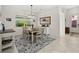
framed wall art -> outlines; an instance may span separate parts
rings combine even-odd
[[[46,16],[48,17],[44,17],[40,18],[40,24],[44,27],[48,27],[51,23],[51,16]]]
[[[12,19],[10,18],[6,18],[6,21],[12,21]]]
[[[76,28],[77,26],[77,19],[78,19],[76,15],[74,16],[72,16],[72,27]]]

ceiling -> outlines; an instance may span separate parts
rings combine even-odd
[[[68,9],[73,8],[79,6],[77,5],[62,5],[61,7]]]
[[[47,8],[45,9],[49,8],[60,7],[64,9],[69,9],[79,6],[77,5],[33,5],[33,11],[35,12],[39,12],[39,11],[44,9]]]
[[[60,7],[68,9],[79,6],[77,5],[34,5],[33,7],[40,9],[38,8],[42,9],[40,8],[45,8],[56,7]]]
[[[33,5],[32,9],[33,11],[33,13],[37,13],[42,10],[46,8],[47,9],[56,7],[60,7],[66,9],[68,9],[79,6],[77,5]],[[30,5],[4,5],[5,10],[9,9],[9,8],[13,9],[20,10],[27,12],[30,12],[31,8]]]
[[[36,10],[48,8],[59,7],[66,8],[64,9],[68,9],[79,6],[77,5],[33,5],[33,9],[35,10],[36,8]],[[2,5],[6,7],[7,6],[14,8],[26,9],[30,9],[30,5]]]

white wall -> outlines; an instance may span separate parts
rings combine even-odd
[[[1,4],[0,6],[0,21],[1,19]]]
[[[40,10],[38,8],[39,12],[34,13],[35,16],[36,16],[36,25],[39,25],[40,26],[40,24],[39,21],[41,17],[43,17],[43,16],[50,16],[53,17],[51,18],[51,24],[48,31],[49,34],[50,34],[50,37],[57,38],[60,37],[60,33],[62,32],[60,30],[63,30],[63,28],[60,29],[60,25],[62,25],[63,23],[60,24],[61,21],[60,21],[62,18],[61,17],[62,15],[60,16],[60,12],[58,7],[53,7],[54,6],[46,7],[45,8],[43,7],[43,9]],[[5,23],[6,26],[6,28],[12,28],[17,30],[17,33],[16,34],[22,34],[22,28],[18,28],[16,29],[15,22],[16,20],[15,20],[16,15],[26,15],[26,16],[30,14],[30,11],[29,10],[31,9],[28,6],[8,6],[8,5],[7,6],[2,6],[2,21],[3,21],[3,23]],[[12,21],[11,22],[9,22],[8,21],[6,22],[6,19],[8,17],[12,18]],[[35,10],[37,10],[36,8]],[[41,6],[40,6],[41,7]],[[62,26],[61,27],[62,27]],[[62,33],[63,34],[63,33]]]
[[[12,29],[12,28],[16,30],[17,32],[16,33],[17,35],[20,34],[18,35],[22,34],[22,28],[20,27],[16,28],[16,18],[15,20],[16,15],[21,15],[28,16],[26,15],[31,13],[28,12],[29,7],[27,6],[16,6],[18,5],[14,6],[12,5],[8,5],[6,6],[2,6],[2,20],[6,27],[6,29]],[[12,21],[11,22],[7,21],[6,22],[6,18],[12,18]],[[27,9],[27,7],[28,7],[28,8]]]
[[[60,11],[58,7],[52,7],[50,8],[48,10],[48,8],[41,11],[38,18],[39,21],[39,18],[46,16],[51,16],[52,17],[51,20],[51,25],[49,27],[47,32],[48,32],[49,35],[50,33],[50,37],[57,38],[61,37],[62,35],[62,38],[65,34],[65,22],[64,15],[61,11],[63,10],[61,9]],[[38,24],[40,25],[39,22],[38,20]]]

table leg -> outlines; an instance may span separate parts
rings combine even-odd
[[[34,40],[33,33],[32,31],[32,33],[32,44]]]
[[[0,35],[0,53],[2,53],[2,39]]]

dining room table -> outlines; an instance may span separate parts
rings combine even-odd
[[[28,31],[30,33],[31,37],[31,42],[33,43],[34,42],[34,38],[35,34],[36,34],[40,31],[38,30],[43,28],[38,28],[40,29],[36,28],[29,28],[25,30]]]
[[[27,28],[29,29],[24,29],[29,32],[29,35],[31,35],[31,42],[33,43],[34,42],[34,38],[35,34],[39,31],[34,28]]]

